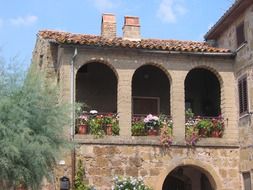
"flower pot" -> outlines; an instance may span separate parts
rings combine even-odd
[[[86,125],[79,125],[78,132],[78,134],[87,134],[88,132],[88,126]]]
[[[217,130],[213,130],[215,131],[212,131],[211,136],[217,138],[221,137],[221,132]]]
[[[147,131],[147,135],[150,136],[157,136],[158,134],[158,130],[154,129],[150,129]]]
[[[202,128],[200,129],[199,130],[199,136],[203,137],[207,137],[207,130]]]
[[[112,124],[107,124],[106,127],[106,135],[107,135],[111,136],[113,133],[112,128]]]

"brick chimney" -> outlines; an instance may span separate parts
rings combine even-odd
[[[105,38],[112,39],[116,37],[116,19],[115,15],[109,13],[105,13],[102,15],[101,30],[101,36]]]
[[[129,16],[125,16],[124,18],[123,35],[123,39],[125,39],[133,41],[137,41],[141,40],[140,29],[139,17]]]

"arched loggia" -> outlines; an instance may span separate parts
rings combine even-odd
[[[221,114],[221,110],[220,106],[221,100],[220,96],[221,92],[220,82],[215,74],[209,70],[202,68],[195,68],[190,71],[187,75],[185,81],[185,103],[186,111],[189,107],[195,115],[202,116],[207,116],[211,117],[220,115]]]
[[[152,114],[157,115],[162,113],[170,116],[170,81],[167,75],[163,70],[156,66],[152,65],[144,65],[137,69],[134,74],[132,80],[132,110],[134,115],[143,115]]]
[[[117,78],[114,72],[110,67],[103,63],[96,62],[92,62],[83,65],[77,72],[76,77],[76,101],[78,102],[85,103],[88,107],[88,109],[92,110],[96,110],[101,113],[117,113]]]

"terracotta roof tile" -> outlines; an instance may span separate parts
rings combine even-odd
[[[163,50],[173,51],[186,52],[191,52],[224,53],[230,53],[230,49],[216,48],[211,46],[204,42],[183,41],[175,40],[170,40],[148,39],[143,39],[139,41],[134,41],[124,40],[121,38],[107,39],[100,36],[93,35],[77,34],[65,32],[45,30],[39,31],[38,35],[44,39],[48,39],[53,40],[58,43],[65,44],[77,44],[94,46],[117,47],[129,48],[140,49]]]

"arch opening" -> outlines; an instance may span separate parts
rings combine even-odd
[[[76,77],[76,101],[83,103],[87,105],[87,109],[92,110],[96,110],[100,113],[117,113],[117,78],[115,74],[111,68],[105,64],[97,62],[93,62],[82,65],[77,72]]]
[[[207,69],[201,68],[195,68],[190,71],[187,75],[185,81],[185,110],[191,109],[194,114],[200,116],[215,117],[220,115],[221,113],[221,107],[220,109],[221,101],[221,96],[220,98],[221,90],[220,83],[216,75],[212,72]]]
[[[148,114],[158,115],[161,114],[170,115],[170,81],[167,75],[163,70],[156,66],[150,65],[144,65],[136,70],[133,76],[132,81],[132,109],[133,115],[138,116],[144,116]]]
[[[215,189],[215,185],[210,182],[207,175],[201,170],[195,167],[191,166],[179,166],[169,173],[167,177],[166,177],[162,187],[162,190],[213,190]]]

